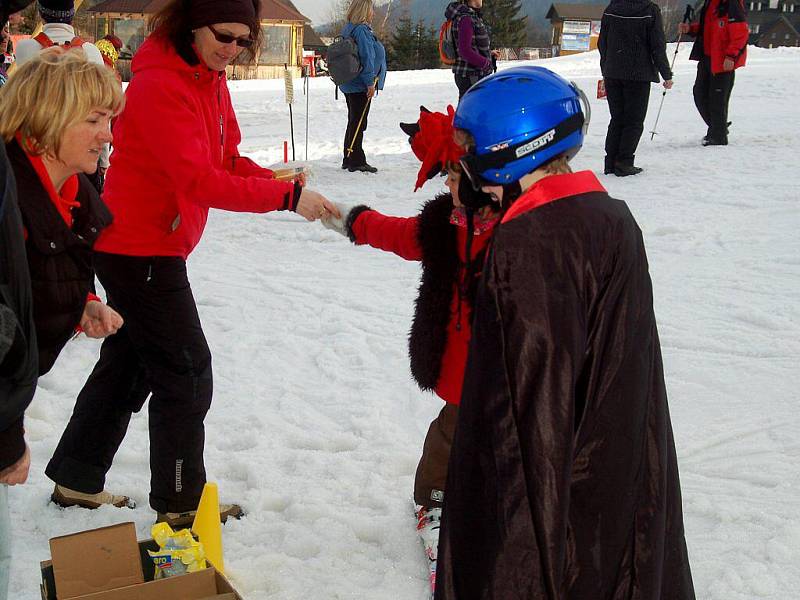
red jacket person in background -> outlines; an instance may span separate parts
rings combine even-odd
[[[734,71],[746,64],[746,50],[749,33],[744,6],[742,0],[706,0],[701,10],[699,21],[690,24],[682,23],[679,29],[681,33],[687,33],[696,37],[690,58],[699,62],[693,91],[695,103],[700,114],[708,127],[707,133],[703,140],[703,146],[728,145],[728,105],[734,82]]]
[[[127,430],[132,413],[140,410],[150,393],[149,414],[151,487],[149,505],[174,527],[192,522],[206,478],[204,463],[204,419],[212,400],[211,356],[188,279],[186,260],[202,237],[210,208],[244,212],[295,211],[311,221],[336,208],[320,194],[303,189],[299,182],[275,181],[272,172],[239,155],[240,132],[226,83],[225,68],[245,49],[253,50],[260,35],[260,0],[174,0],[150,21],[154,30],[132,60],[133,79],[126,92],[126,109],[114,123],[116,142],[103,198],[114,216],[114,222],[97,240],[94,259],[97,275],[107,293],[109,302],[123,317],[126,325],[103,345],[99,360],[77,400],[73,415],[45,472],[56,484],[55,499],[62,504],[95,507],[106,502],[102,494],[106,474]],[[237,506],[222,506],[225,515],[241,513]]]

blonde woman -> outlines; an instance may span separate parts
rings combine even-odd
[[[0,92],[0,131],[15,179],[24,236],[27,262],[31,280],[34,327],[38,344],[38,374],[48,372],[62,349],[75,333],[82,331],[89,337],[102,338],[114,333],[123,325],[120,315],[94,295],[93,245],[99,234],[113,219],[86,176],[96,171],[98,154],[103,145],[111,141],[110,119],[121,111],[124,101],[121,89],[113,74],[105,67],[89,63],[82,52],[51,49],[43,52],[17,69]],[[22,417],[19,413],[16,442],[3,445],[3,449],[24,448]],[[125,506],[127,498],[108,496],[109,503]],[[0,450],[0,466],[6,466],[13,457],[4,457]]]
[[[366,128],[371,101],[376,91],[383,89],[387,70],[385,49],[377,39],[370,24],[374,16],[373,0],[353,0],[347,13],[347,22],[341,32],[341,37],[351,37],[356,41],[362,71],[355,79],[339,86],[345,96],[348,109],[348,122],[344,142],[342,169],[346,169],[352,172],[376,173],[377,169],[367,163],[363,147],[363,133]]]

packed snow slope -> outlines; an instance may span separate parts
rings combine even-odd
[[[412,482],[424,435],[442,402],[418,390],[409,375],[406,346],[420,266],[351,242],[294,214],[254,215],[213,211],[203,241],[189,260],[190,279],[214,358],[215,399],[207,419],[206,462],[209,480],[218,482],[222,499],[241,502],[248,515],[223,527],[227,573],[247,600],[423,599],[427,588],[426,566],[412,513]],[[682,482],[687,539],[698,598],[712,600],[791,600],[800,590],[800,381],[797,357],[800,353],[800,138],[797,131],[800,90],[800,49],[751,50],[747,67],[737,72],[731,103],[731,146],[704,148],[699,143],[706,130],[691,100],[695,68],[682,45],[676,67],[675,88],[667,94],[655,141],[645,132],[636,158],[645,173],[625,179],[599,175],[613,196],[627,201],[642,228],[648,251]],[[62,510],[47,502],[53,486],[42,472],[70,415],[74,400],[98,355],[99,343],[83,338],[71,343],[40,387],[25,420],[33,457],[29,483],[10,490],[15,546],[11,595],[16,600],[38,598],[39,561],[49,557],[48,538],[128,520],[135,521],[140,539],[148,536],[155,514],[149,507],[147,412],[135,415],[106,485],[137,500],[137,509]],[[347,109],[327,79],[311,80],[308,163],[313,172],[309,185],[341,203],[365,203],[388,214],[411,215],[444,184],[438,179],[412,194],[418,166],[397,123],[416,120],[420,104],[439,111],[458,98],[448,70],[390,73],[386,88],[374,101],[364,142],[369,161],[380,169],[374,176],[339,169]],[[289,118],[282,81],[232,82],[231,89],[243,132],[242,151],[264,164],[282,161],[282,141],[289,138]],[[593,119],[585,146],[573,163],[578,169],[601,170],[608,110],[604,100],[594,100],[599,70],[597,53],[538,62],[577,82],[592,98]],[[298,159],[304,157],[305,99],[299,79],[295,84],[294,124]],[[646,131],[651,129],[662,93],[653,85]]]

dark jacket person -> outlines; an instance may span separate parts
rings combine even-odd
[[[466,176],[499,201],[506,212],[495,229],[475,299],[472,336],[449,467],[438,558],[436,600],[691,600],[695,599],[685,543],[678,469],[667,399],[648,265],[641,231],[625,203],[610,196],[591,171],[572,172],[567,162],[584,144],[585,123],[578,89],[542,67],[509,68],[478,83],[460,102],[453,126],[470,134],[473,148],[461,161]],[[487,110],[506,117],[486,120]]]
[[[659,83],[659,73],[664,80],[664,87],[668,89],[672,86],[672,74],[666,54],[663,24],[659,7],[649,0],[614,0],[605,8],[598,45],[601,57],[600,64],[606,87],[609,108],[611,115],[605,146],[606,154],[604,172],[624,176],[637,174],[642,170],[634,165],[635,152],[643,130],[650,92],[650,82]]]

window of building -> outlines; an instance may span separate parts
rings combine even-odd
[[[145,21],[140,19],[113,19],[113,33],[123,41],[123,50],[127,49],[131,54],[135,53],[144,41],[146,32]]]
[[[785,38],[783,39],[788,40],[790,39],[790,35],[788,32],[786,35],[785,33]]]
[[[261,49],[258,61],[260,65],[282,65],[291,62],[291,27],[282,25],[263,25],[262,29],[264,34],[264,42]]]
[[[751,24],[750,27],[750,33],[754,34],[758,34],[760,29],[760,25],[758,24]]]
[[[774,31],[771,35],[771,39],[776,39],[777,37],[777,35]]]

